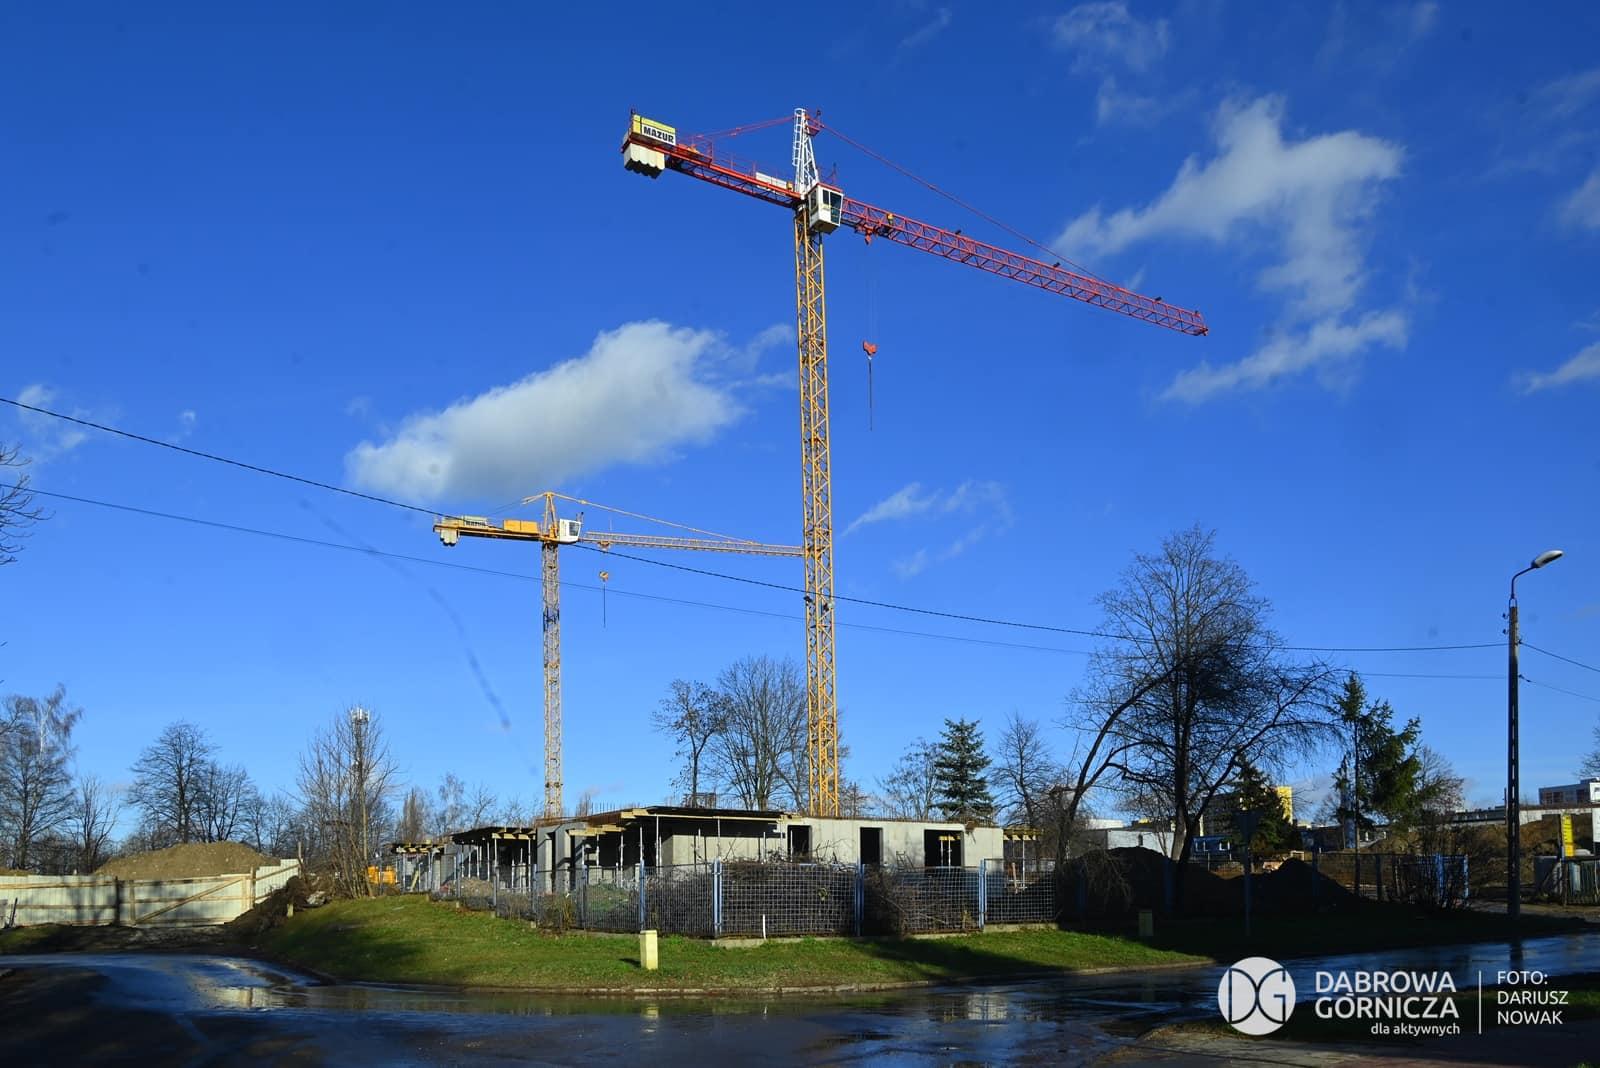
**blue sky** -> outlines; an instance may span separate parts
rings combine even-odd
[[[1500,641],[1508,576],[1552,545],[1569,557],[1521,584],[1525,640],[1575,658],[1600,662],[1600,296],[1600,72],[1592,52],[1600,15],[1581,3],[1516,14],[1488,4],[1245,6],[1112,2],[1073,5],[886,3],[785,30],[767,12],[412,5],[49,6],[0,11],[0,136],[8,162],[0,260],[0,394],[205,450],[452,512],[487,512],[545,488],[772,543],[799,540],[791,233],[781,212],[670,174],[653,183],[623,171],[617,153],[630,106],[688,131],[722,129],[814,106],[853,138],[1111,279],[1205,312],[1213,333],[1192,339],[845,232],[828,241],[838,590],[850,596],[1069,627],[1095,625],[1094,596],[1167,532],[1199,522],[1256,578],[1286,638],[1303,645],[1399,646]],[[0,687],[41,694],[60,682],[84,709],[80,764],[115,780],[166,722],[191,718],[268,787],[286,786],[309,732],[354,700],[380,710],[407,777],[431,785],[447,770],[532,801],[540,794],[537,584],[58,502],[17,563],[0,571],[5,610]],[[567,789],[618,802],[662,799],[671,770],[646,718],[675,676],[710,679],[736,655],[802,653],[796,595],[572,550],[563,559]],[[870,784],[916,734],[934,735],[943,716],[1055,718],[1082,672],[1087,640],[840,606],[839,685],[848,774]],[[38,489],[528,576],[537,554],[506,543],[439,547],[425,518],[6,411],[0,436],[25,444]],[[1497,802],[1504,774],[1504,649],[1341,655],[1466,774],[1473,800]],[[1523,782],[1569,782],[1598,716],[1600,691],[1600,674],[1525,653]],[[824,133],[819,158],[850,196],[1013,246],[1006,235]],[[672,562],[798,585],[793,562],[681,555]],[[782,128],[747,136],[739,149],[781,174],[789,148]],[[862,339],[878,343],[871,429]]]

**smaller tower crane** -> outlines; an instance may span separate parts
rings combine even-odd
[[[557,498],[581,505],[593,505],[588,501],[549,491],[524,499],[524,505],[543,501],[543,520],[504,519],[497,525],[484,516],[440,517],[432,527],[444,545],[454,547],[463,536],[539,543],[542,557],[543,704],[545,788],[544,816],[553,819],[563,815],[563,717],[561,687],[559,553],[560,546],[587,542],[607,551],[612,547],[690,550],[769,556],[799,557],[803,554],[800,546],[771,545],[684,527],[696,537],[584,531],[581,511],[576,519],[559,517],[556,504]]]

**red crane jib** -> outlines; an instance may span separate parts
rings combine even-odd
[[[1085,275],[942,228],[881,209],[849,197],[844,197],[841,224],[870,239],[879,237],[1162,327],[1195,337],[1209,333],[1201,312],[1179,307],[1094,277]],[[766,176],[735,157],[711,150],[706,142],[670,145],[631,133],[625,140],[662,153],[669,169],[794,211],[803,202],[786,181]]]

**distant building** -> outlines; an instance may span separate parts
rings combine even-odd
[[[1539,792],[1539,805],[1545,806],[1600,804],[1600,777],[1592,777],[1580,783],[1550,787],[1540,787]]]
[[[1236,834],[1235,817],[1238,812],[1239,796],[1236,791],[1218,793],[1213,797],[1200,822],[1201,833],[1208,835],[1232,836]],[[1293,787],[1285,785],[1270,787],[1279,800],[1281,811],[1286,821],[1293,824]]]

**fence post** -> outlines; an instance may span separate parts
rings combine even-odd
[[[720,857],[712,860],[712,878],[711,882],[712,900],[712,923],[713,937],[720,937],[723,929],[722,899],[723,883],[722,863]]]
[[[859,937],[863,934],[864,922],[864,887],[865,865],[863,861],[858,860],[856,867],[855,878],[853,908],[853,923],[855,936]]]
[[[646,887],[646,870],[642,858],[638,863],[636,873],[636,880],[638,903],[638,911],[639,931],[646,930],[647,922]]]
[[[978,867],[977,919],[978,931],[984,931],[986,924],[988,879],[987,874],[988,858],[982,858]]]
[[[1319,853],[1313,852],[1311,858],[1312,877],[1311,882],[1311,896],[1314,912],[1320,898]]]
[[[1375,876],[1374,874],[1375,896],[1377,901],[1381,903],[1384,899],[1383,855],[1379,853],[1374,853]],[[1391,872],[1394,865],[1391,864]]]

